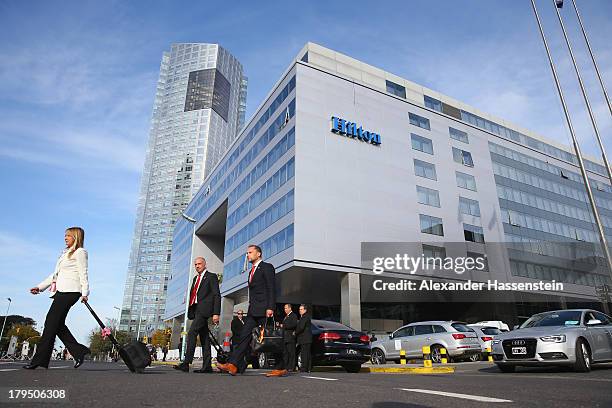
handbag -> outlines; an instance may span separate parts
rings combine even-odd
[[[251,344],[252,351],[258,353],[274,353],[279,354],[283,352],[283,336],[282,329],[276,326],[273,316],[272,319],[272,325],[268,326],[269,317],[266,317],[266,320],[263,326],[259,326],[253,329]]]

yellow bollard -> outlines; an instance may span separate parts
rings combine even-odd
[[[487,361],[491,363],[494,362],[492,355],[492,351],[490,346],[486,348],[487,360]]]
[[[423,357],[423,366],[427,368],[431,368],[432,366],[431,356],[430,351],[430,346],[424,346],[422,347]]]
[[[400,352],[400,364],[405,365],[406,363],[406,354],[405,350],[401,349]]]
[[[447,356],[447,352],[446,348],[442,348],[440,349],[441,359],[441,363],[443,364],[447,364],[448,362]]]

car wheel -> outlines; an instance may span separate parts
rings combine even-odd
[[[481,361],[481,354],[479,353],[474,353],[476,354],[471,354],[468,359],[468,361],[472,362],[476,362]]]
[[[371,355],[371,360],[372,364],[380,365],[382,364],[386,364],[386,359],[384,354],[382,350],[378,348],[376,348],[372,350]]]
[[[361,368],[361,364],[344,364],[343,367],[348,373],[357,373],[359,372]]]
[[[576,357],[576,361],[574,365],[574,370],[577,372],[589,372],[591,369],[591,362],[592,364],[590,349],[587,342],[582,339],[578,339],[576,343],[576,352],[575,350]]]
[[[430,353],[431,361],[434,363],[441,363],[442,354],[441,353],[441,349],[442,347],[438,345],[432,345],[430,348]]]
[[[299,349],[296,351],[297,355],[297,367],[300,372],[302,369],[302,362],[300,349]]]
[[[266,353],[259,353],[257,358],[258,364],[260,368],[268,368],[268,363]]]
[[[514,373],[516,369],[516,366],[512,365],[502,364],[497,364],[498,368],[504,373]]]

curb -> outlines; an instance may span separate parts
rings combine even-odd
[[[422,374],[451,374],[455,373],[455,366],[446,366],[444,367],[362,367],[359,373],[381,373],[404,374],[411,374],[415,375]],[[312,368],[312,372],[346,372],[343,368],[334,366],[330,367],[321,366]],[[151,365],[174,365],[179,363],[177,362],[168,362],[154,361]],[[211,365],[215,367],[216,363]]]

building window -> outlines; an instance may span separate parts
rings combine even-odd
[[[464,237],[466,241],[474,242],[479,243],[484,243],[484,235],[482,227],[465,223],[463,224],[464,230]]]
[[[430,163],[425,162],[414,158],[415,175],[433,180],[437,180],[436,170],[435,169],[435,165]]]
[[[459,197],[459,207],[460,213],[473,216],[480,217],[480,212],[479,205],[478,201],[470,199],[463,197]]]
[[[453,154],[453,158],[455,162],[462,164],[466,166],[472,167],[474,166],[471,154],[470,152],[466,151],[453,147],[452,150]]]
[[[402,86],[393,82],[387,80],[386,83],[386,88],[387,92],[399,97],[406,99],[406,91],[405,87]]]
[[[489,269],[488,260],[485,254],[483,254],[476,252],[467,251],[467,258],[470,258],[475,260],[478,258],[482,258],[482,268],[479,268],[480,263],[475,264],[473,268],[469,269],[472,270],[476,270],[482,272],[489,272]]]
[[[430,123],[429,119],[426,118],[412,113],[409,113],[409,120],[412,125],[420,127],[427,130],[430,130]]]
[[[441,101],[438,100],[433,98],[426,95],[424,95],[424,103],[426,107],[435,110],[439,112],[442,112],[442,105]]]
[[[442,219],[437,217],[430,216],[422,214],[419,214],[420,220],[420,224],[421,232],[423,233],[442,236],[444,235],[443,228]]]
[[[456,171],[456,176],[457,186],[461,188],[467,189],[473,191],[477,191],[476,184],[474,176],[464,173]]]
[[[418,200],[419,203],[436,207],[440,207],[440,202],[439,193],[437,190],[424,187],[416,185]]]
[[[450,127],[449,128],[449,134],[452,139],[460,141],[465,143],[469,143],[468,135],[466,132]]]
[[[415,134],[411,134],[412,148],[415,150],[421,151],[429,154],[433,154],[433,145],[432,140]]]
[[[439,246],[423,244],[422,246],[423,248],[423,256],[427,258],[438,258],[442,259],[446,258],[446,252],[444,247],[439,247]]]

